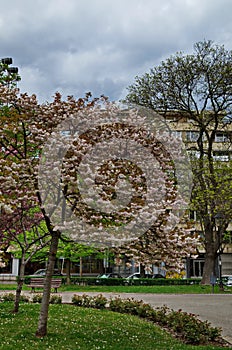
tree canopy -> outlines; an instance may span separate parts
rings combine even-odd
[[[217,256],[223,251],[224,235],[232,218],[232,209],[231,166],[230,162],[219,163],[215,157],[217,131],[223,132],[226,136],[226,142],[224,142],[224,151],[230,154],[231,150],[232,94],[232,51],[226,50],[224,46],[215,45],[212,41],[205,41],[194,44],[194,50],[192,54],[177,53],[168,58],[142,76],[135,78],[135,83],[128,87],[129,92],[125,99],[128,102],[146,106],[166,116],[173,113],[176,123],[186,120],[191,130],[195,130],[197,134],[196,143],[194,148],[189,149],[193,162],[194,185],[192,199],[192,208],[198,211],[202,225],[203,239],[206,255],[204,272],[202,283],[209,283],[211,274],[216,274],[216,264]],[[220,212],[221,221],[216,223],[216,218]]]
[[[172,249],[177,234],[171,229],[177,218],[174,214],[170,215],[169,207],[178,206],[181,201],[172,174],[173,167],[169,152],[165,151],[162,142],[158,142],[155,134],[144,129],[144,117],[132,110],[129,113],[132,122],[128,124],[128,112],[125,116],[117,105],[106,102],[106,98],[98,99],[91,98],[91,94],[77,100],[70,96],[65,101],[58,92],[51,103],[39,104],[35,95],[20,94],[19,89],[8,89],[5,85],[0,85],[0,148],[1,158],[0,162],[1,184],[0,201],[2,212],[12,213],[18,210],[22,203],[32,204],[32,208],[38,208],[38,213],[42,218],[50,238],[47,273],[45,279],[43,299],[41,307],[37,336],[44,336],[47,331],[47,322],[51,280],[61,234],[65,234],[72,224],[80,226],[74,226],[74,236],[80,243],[87,242],[104,244],[110,239],[117,237],[114,232],[119,231],[119,241],[131,240],[131,235],[138,237],[156,221],[158,226],[153,229],[153,238],[158,235],[163,236],[166,244],[170,244],[170,253],[165,255],[167,260],[175,254],[176,260],[171,262],[178,267],[182,257],[181,252],[191,251],[195,238],[181,242],[178,257]],[[177,160],[182,156],[179,148],[174,146]],[[155,245],[158,252],[161,247],[159,238]],[[127,224],[134,224],[136,228],[127,229]],[[153,167],[150,159],[156,155]],[[98,145],[103,147],[99,154]],[[130,194],[130,200],[128,204],[127,194]],[[165,135],[163,141],[169,142]],[[160,221],[163,225],[160,231]],[[156,171],[157,177],[152,176]],[[137,223],[136,218],[142,219]],[[172,145],[178,142],[173,140]],[[141,253],[140,260],[144,259]],[[82,221],[75,220],[76,217]]]
[[[129,92],[126,98],[126,101],[149,107],[158,111],[166,112],[169,111],[179,111],[186,112],[193,120],[206,126],[212,121],[221,121],[226,115],[227,119],[231,119],[232,91],[231,67],[232,63],[232,52],[225,49],[224,46],[217,46],[211,41],[203,41],[195,44],[193,54],[184,54],[180,52],[168,58],[159,65],[151,69],[150,73],[146,73],[141,77],[135,77],[135,83],[128,87]],[[205,111],[211,111],[210,115]]]

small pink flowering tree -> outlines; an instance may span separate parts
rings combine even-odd
[[[18,312],[19,308],[19,304],[22,287],[24,282],[25,268],[27,264],[36,253],[50,243],[50,236],[44,224],[43,218],[38,208],[36,200],[33,204],[29,199],[27,202],[19,202],[17,208],[12,210],[2,207],[1,210],[0,235],[0,245],[5,245],[10,246],[13,251],[17,252],[17,255],[20,259],[19,275],[17,281],[17,286],[14,307],[14,312]]]
[[[43,243],[50,241],[50,246],[47,273],[45,280],[41,317],[43,326],[39,327],[38,336],[46,335],[48,306],[51,288],[51,280],[53,272],[59,238],[60,238],[61,232],[55,228],[45,210],[43,204],[38,186],[38,169],[41,152],[45,142],[55,127],[71,113],[75,113],[86,105],[90,106],[94,104],[94,100],[90,100],[90,96],[88,93],[85,98],[76,100],[72,97],[68,97],[67,101],[62,101],[61,95],[57,93],[54,98],[53,102],[39,105],[35,95],[19,94],[18,89],[8,89],[5,85],[0,85],[0,151],[1,155],[0,162],[0,194],[1,216],[2,228],[1,233],[5,240],[11,240],[13,236],[19,245],[22,237],[29,241],[29,236],[37,235],[36,242],[41,243],[41,238],[45,239]],[[24,251],[26,244],[24,240]],[[28,253],[29,245],[26,249]]]

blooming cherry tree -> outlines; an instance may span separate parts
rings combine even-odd
[[[183,257],[191,253],[195,240],[188,227],[179,228],[191,190],[191,171],[181,145],[173,138],[160,119],[148,110],[121,107],[114,103],[109,103],[105,98],[92,99],[89,93],[85,98],[76,100],[72,97],[68,97],[67,101],[63,101],[60,94],[56,94],[53,102],[39,105],[35,95],[20,94],[17,90],[8,90],[3,85],[0,89],[1,114],[0,143],[2,158],[0,162],[2,190],[0,196],[1,206],[13,212],[19,208],[21,203],[35,203],[50,236],[49,256],[38,328],[36,334],[39,338],[46,334],[51,281],[59,240],[62,235],[74,241],[99,247],[110,246],[114,249],[124,249],[144,263],[164,260],[167,265],[178,267]]]
[[[36,224],[36,217],[44,222],[46,234],[49,234],[50,244],[50,250],[48,262],[47,275],[45,279],[44,290],[44,294],[38,332],[38,336],[45,335],[47,331],[47,319],[52,277],[58,243],[61,232],[55,229],[51,221],[44,208],[38,188],[38,168],[40,156],[44,143],[51,134],[53,129],[67,117],[71,112],[75,113],[85,106],[89,107],[93,104],[95,100],[90,100],[91,95],[87,94],[85,98],[76,100],[69,96],[67,101],[62,101],[61,95],[57,93],[54,98],[53,102],[39,105],[35,95],[20,94],[18,89],[9,89],[3,85],[0,85],[0,151],[1,155],[0,164],[0,193],[1,223],[7,225],[1,229],[2,237],[4,234],[4,240],[11,239],[14,235],[14,239],[20,242],[19,236],[25,235],[24,237],[29,240],[28,231],[31,234],[36,232],[38,237],[42,238],[42,234]],[[31,216],[33,208],[37,211]],[[14,228],[14,224],[17,219],[17,224]]]

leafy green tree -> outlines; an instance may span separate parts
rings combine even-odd
[[[18,312],[19,308],[19,304],[22,287],[24,282],[25,268],[29,262],[40,250],[49,245],[51,239],[48,230],[47,230],[43,219],[37,207],[33,206],[34,205],[29,201],[26,203],[22,201],[16,210],[8,212],[3,208],[1,212],[0,231],[0,246],[4,246],[6,245],[11,247],[11,251],[14,252],[14,256],[20,259],[19,275],[17,281],[17,286],[14,307],[13,312]]]
[[[20,75],[18,73],[18,69],[15,67],[10,67],[11,62],[12,64],[12,59],[0,59],[0,83],[5,85],[9,87],[15,87],[18,81],[22,80],[21,79]]]
[[[192,202],[192,208],[197,210],[201,222],[205,252],[205,262],[202,281],[203,284],[209,284],[211,275],[216,273],[216,263],[218,255],[222,253],[225,240],[224,235],[232,218],[232,188],[231,183],[232,170],[230,162],[222,164],[215,160],[214,156],[216,132],[223,131],[227,136],[227,149],[231,151],[232,94],[232,51],[228,51],[222,46],[215,45],[212,41],[205,41],[194,44],[194,53],[185,55],[181,52],[173,55],[140,77],[135,77],[135,83],[128,87],[129,94],[125,97],[127,102],[145,106],[157,111],[165,116],[169,113],[175,113],[176,122],[185,117],[188,122],[198,133],[195,150],[192,154],[194,161],[192,162],[194,178]],[[216,217],[220,217],[218,223]]]
[[[89,256],[92,254],[97,253],[97,251],[95,247],[93,247],[77,243],[78,242],[67,241],[63,239],[64,240],[61,239],[59,243],[57,254],[57,258],[64,258],[66,262],[66,268],[67,284],[70,284],[70,278],[71,272],[70,270],[71,266],[71,262],[78,262],[80,267],[79,272],[81,278],[82,275],[82,258],[85,257]]]

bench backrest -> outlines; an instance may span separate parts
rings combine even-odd
[[[35,283],[42,284],[44,283],[44,279],[42,278],[31,278],[30,281],[30,283],[34,283],[33,284]]]
[[[30,283],[30,284],[37,285],[43,285],[44,283],[44,278],[31,278]],[[62,283],[62,279],[54,278],[52,278],[52,280],[51,285],[54,286],[60,286]]]

